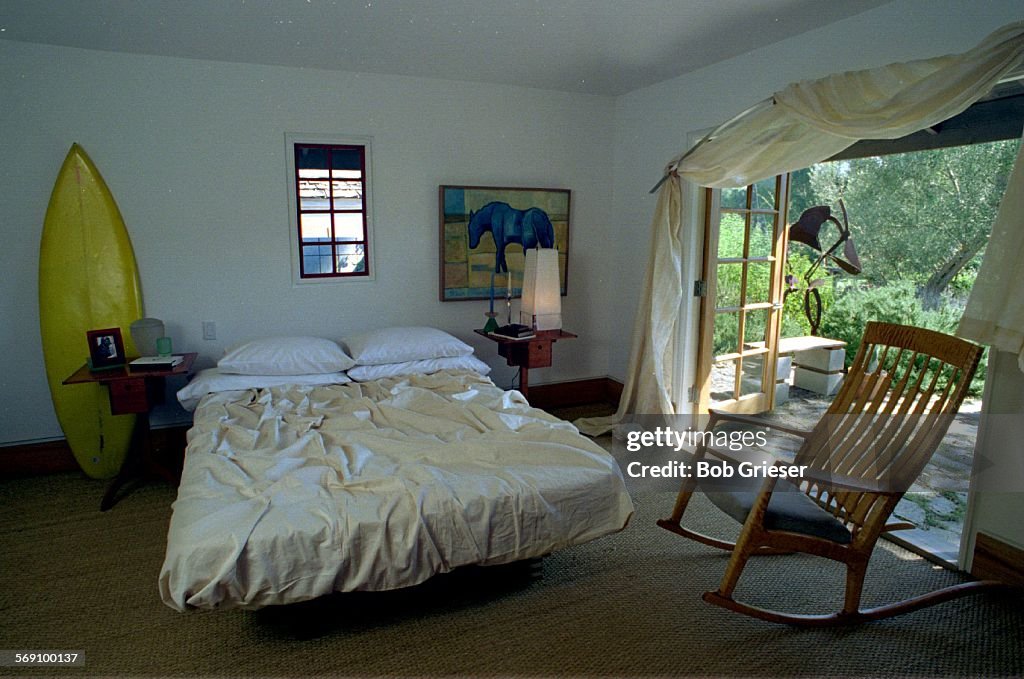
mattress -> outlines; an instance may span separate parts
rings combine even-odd
[[[567,423],[529,405],[518,391],[504,392],[486,378],[472,372],[445,372],[338,385],[291,385],[207,394],[199,404],[189,436],[183,473],[169,528],[167,551],[158,584],[163,601],[176,610],[254,608],[307,600],[336,591],[380,591],[415,585],[434,575],[468,564],[492,565],[536,557],[622,530],[634,509],[614,458]]]

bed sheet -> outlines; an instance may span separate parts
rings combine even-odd
[[[634,510],[615,459],[569,424],[529,405],[518,391],[504,392],[486,378],[471,372],[447,372],[340,385],[279,387],[207,394],[195,412],[180,486],[169,529],[166,555],[158,583],[163,601],[174,609],[256,608],[311,599],[334,591],[389,590],[418,584],[435,574],[468,564],[499,564],[539,556],[623,529]]]

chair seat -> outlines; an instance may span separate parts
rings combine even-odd
[[[821,507],[789,481],[778,479],[766,512],[764,523],[765,529],[787,531],[827,539],[840,544],[849,544],[852,538],[851,533],[842,522]],[[744,523],[756,500],[764,478],[741,478],[735,476],[728,479],[701,480],[699,487],[713,504],[740,523]]]

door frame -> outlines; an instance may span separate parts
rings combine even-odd
[[[742,266],[739,304],[735,310],[737,314],[737,351],[719,356],[713,356],[714,319],[717,313],[723,313],[716,304],[717,292],[718,249],[722,209],[721,202],[721,189],[705,189],[702,271],[701,280],[704,288],[700,292],[699,334],[696,369],[697,412],[706,413],[711,406],[712,368],[717,361],[736,360],[736,369],[733,399],[714,403],[716,409],[751,414],[774,409],[779,336],[781,332],[786,254],[788,247],[787,213],[789,198],[789,174],[775,176],[775,211],[760,210],[751,204],[751,188],[746,186],[747,198],[744,214],[745,234],[742,258],[727,258],[730,263]],[[770,253],[767,258],[750,256],[749,239],[752,218],[758,214],[774,214],[774,228]],[[748,303],[746,296],[748,266],[752,262],[770,261],[768,301],[763,303]],[[742,341],[745,331],[745,319],[748,313],[757,309],[767,310],[764,346],[746,348]],[[744,395],[742,391],[743,360],[762,355],[761,391]]]
[[[683,284],[686,288],[681,296],[676,334],[674,362],[675,368],[672,378],[672,397],[676,414],[693,416],[692,426],[699,426],[696,417],[698,413],[698,366],[700,327],[700,299],[691,295],[692,282],[700,278],[703,265],[705,196],[705,189],[681,176],[682,206],[682,224],[681,235],[683,259],[681,264]],[[711,127],[689,132],[687,138],[688,148],[692,148],[715,129]]]

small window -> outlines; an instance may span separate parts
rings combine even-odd
[[[292,196],[298,279],[333,279],[355,277],[367,278],[371,275],[369,203],[368,143],[325,143],[288,140],[291,154],[290,173],[293,181]]]

